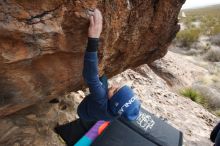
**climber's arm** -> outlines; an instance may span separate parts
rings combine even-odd
[[[105,99],[103,99],[103,95],[105,94],[105,90],[102,85],[102,84],[99,79],[98,70],[98,60],[97,51],[98,47],[99,39],[102,29],[102,16],[100,11],[96,9],[95,10],[90,16],[90,24],[88,32],[88,42],[84,58],[84,62],[83,75],[84,78],[89,87],[91,95],[92,94],[94,94],[95,100],[101,103],[103,103]]]
[[[98,60],[97,51],[99,39],[97,38],[88,38],[88,42],[87,47],[84,58],[84,60],[83,75],[84,79],[88,85],[90,90],[90,93],[95,95],[95,97],[103,97],[103,94],[105,94],[105,90],[103,88],[102,84],[99,79],[98,70]]]

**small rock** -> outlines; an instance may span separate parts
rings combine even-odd
[[[78,90],[77,93],[81,94],[79,95],[82,96],[84,99],[85,95],[84,92],[82,90]]]

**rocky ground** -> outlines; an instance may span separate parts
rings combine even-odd
[[[110,80],[110,84],[117,82],[121,84],[128,84],[133,88],[136,94],[140,97],[143,107],[157,116],[165,120],[172,125],[183,132],[184,136],[184,146],[210,146],[212,145],[209,139],[209,135],[213,127],[220,119],[208,111],[200,105],[188,99],[177,94],[176,89],[185,86],[190,86],[208,71],[191,63],[182,56],[171,52],[169,52],[164,58],[153,63],[150,67],[147,65],[143,65],[133,70],[129,69],[114,77]],[[54,126],[59,123],[60,124],[71,121],[77,118],[76,112],[77,106],[83,98],[87,92],[79,91],[68,93],[63,97],[59,98],[52,103],[40,103],[36,105],[0,120],[0,145],[5,146],[22,146],[26,145],[55,146],[60,146],[65,145],[62,141],[53,131]]]
[[[216,42],[220,42],[220,38],[219,35],[211,36],[207,36],[203,35],[199,37],[198,41],[194,42],[190,47],[186,47],[180,46],[178,41],[174,42],[170,47],[170,51],[177,53],[177,54],[181,54],[182,58],[186,59],[197,66],[204,69],[203,74],[200,78],[191,84],[190,88],[196,90],[208,101],[210,110],[211,110],[219,115],[220,115],[220,45]],[[189,66],[182,66],[183,68],[191,70]],[[197,76],[198,75],[193,76],[196,78]],[[189,81],[191,80],[186,80]]]

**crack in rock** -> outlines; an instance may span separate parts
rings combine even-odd
[[[31,18],[27,19],[26,20],[26,24],[30,25],[38,23],[48,19],[52,17],[52,15],[50,13],[55,11],[61,7],[61,5],[51,10],[45,11],[43,13],[35,15],[36,16],[31,16]],[[47,17],[47,19],[44,18]]]

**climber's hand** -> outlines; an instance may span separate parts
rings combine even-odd
[[[89,12],[90,24],[88,31],[88,37],[95,38],[99,38],[102,31],[102,16],[101,12],[97,9],[95,9],[94,12],[89,11],[91,12]]]

